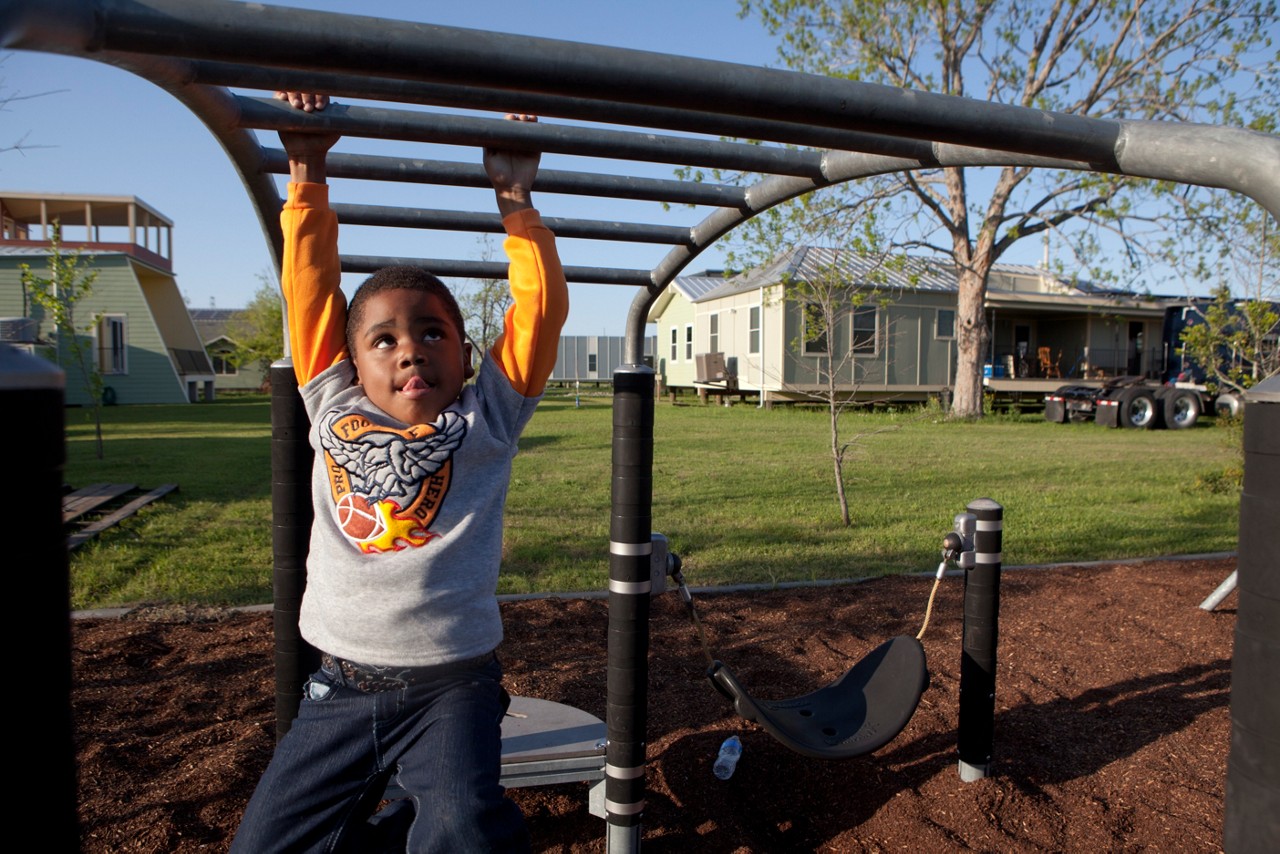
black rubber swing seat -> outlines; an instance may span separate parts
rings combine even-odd
[[[765,701],[753,699],[728,668],[716,660],[707,673],[718,690],[732,701],[739,716],[762,725],[773,737],[793,751],[813,758],[840,759],[863,755],[880,748],[897,736],[910,720],[929,681],[923,646],[912,636],[898,636],[880,645],[861,659],[835,682],[809,694],[785,700]]]

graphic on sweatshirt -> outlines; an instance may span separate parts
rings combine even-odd
[[[446,411],[433,424],[397,429],[375,424],[363,415],[333,411],[322,419],[320,433],[337,524],[347,538],[365,553],[380,553],[422,546],[437,536],[429,530],[447,494],[451,477],[453,452],[460,446],[468,428],[465,421],[458,413]]]

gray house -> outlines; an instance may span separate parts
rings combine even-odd
[[[584,382],[597,384],[611,382],[615,370],[623,361],[624,336],[561,336],[558,348],[557,360],[549,382],[554,383]],[[652,367],[656,339],[650,336],[645,339],[644,362]]]
[[[191,308],[190,314],[211,361],[216,391],[262,391],[267,383],[267,370],[259,361],[237,365],[233,355],[238,348],[239,323],[245,309]]]
[[[658,325],[658,373],[665,388],[711,391],[730,389],[760,395],[762,402],[807,400],[824,385],[824,372],[836,364],[837,387],[862,400],[915,401],[947,391],[954,383],[957,360],[955,335],[957,280],[949,266],[931,259],[908,258],[899,267],[876,266],[853,252],[802,246],[763,266],[730,278],[699,276],[678,278],[655,304],[648,319]],[[1069,377],[1093,379],[1127,373],[1155,375],[1162,364],[1159,346],[1164,305],[1156,300],[1069,282],[1048,272],[1020,265],[997,265],[992,271],[986,305],[991,336],[986,382],[993,390],[1037,394],[1056,387]],[[850,297],[831,341],[806,334],[804,308],[786,295],[785,281],[814,281],[834,273],[850,283]]]

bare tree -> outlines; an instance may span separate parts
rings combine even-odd
[[[757,14],[771,32],[782,35],[780,55],[789,67],[810,72],[1094,117],[1219,122],[1251,127],[1280,112],[1276,59],[1270,43],[1278,29],[1275,0],[897,0],[740,0],[743,14]],[[1141,265],[1143,236],[1187,227],[1177,220],[1181,207],[1166,203],[1174,187],[1117,176],[1011,167],[990,171],[948,167],[887,177],[842,190],[851,203],[867,195],[892,200],[902,221],[916,226],[907,244],[950,257],[959,279],[957,320],[958,372],[952,412],[959,417],[977,417],[982,411],[981,366],[988,333],[983,304],[992,266],[1019,240],[1052,231],[1073,243],[1082,258],[1097,258],[1101,248],[1117,240],[1126,261]],[[1097,277],[1103,265],[1085,272]]]
[[[27,94],[17,90],[10,89],[5,78],[0,76],[0,113],[10,112],[10,105],[16,102],[23,101],[65,90],[52,90],[45,92]],[[31,132],[27,131],[22,133],[17,137],[11,140],[0,141],[0,154],[11,152],[19,152],[36,148],[45,148],[50,146],[34,145],[27,142]],[[0,56],[0,67],[8,60],[8,54]]]
[[[878,231],[874,210],[868,208],[857,222],[814,208],[818,198],[810,194],[788,210],[778,212],[771,219],[773,227],[761,232],[761,242],[746,249],[746,257],[735,253],[731,261],[757,267],[781,253],[806,252],[806,263],[798,270],[782,273],[780,300],[800,317],[799,333],[787,348],[792,365],[812,377],[812,382],[782,384],[824,405],[829,420],[828,447],[841,522],[847,527],[853,523],[847,495],[845,464],[854,453],[864,449],[867,438],[897,427],[849,431],[845,417],[862,404],[857,397],[867,376],[867,356],[886,344],[889,328],[881,313],[894,299],[887,283],[889,273],[902,268],[905,259],[886,248],[885,237]],[[830,246],[829,250],[814,250],[814,244]]]
[[[490,350],[502,329],[505,313],[512,303],[508,282],[504,279],[479,279],[459,289],[456,295],[469,335],[476,349],[476,357],[480,358]],[[487,235],[479,240],[481,261],[491,261],[497,254],[491,239]]]

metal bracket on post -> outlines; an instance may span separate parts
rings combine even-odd
[[[974,535],[976,528],[977,518],[974,514],[965,512],[954,515],[954,532],[960,537],[960,546],[950,558],[954,560],[958,568],[965,570],[970,570],[975,566],[974,545]]]
[[[651,550],[650,560],[651,586],[650,593],[652,597],[666,592],[667,587],[667,577],[672,570],[673,556],[670,551],[668,538],[664,534],[653,532],[651,536]]]

